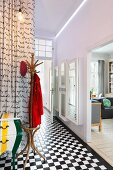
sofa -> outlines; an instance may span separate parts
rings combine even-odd
[[[108,119],[113,118],[113,97],[105,97],[107,98],[103,97],[102,98],[96,99],[95,100],[99,102],[101,102],[101,113],[102,119]],[[111,103],[111,106],[109,107],[105,107],[103,103],[103,99],[109,99]]]

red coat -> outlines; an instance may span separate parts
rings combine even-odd
[[[32,127],[34,128],[41,124],[41,116],[43,113],[43,107],[42,94],[40,82],[40,78],[39,77],[35,72],[34,77],[34,81],[33,96],[32,111]]]

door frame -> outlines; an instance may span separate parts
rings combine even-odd
[[[51,123],[53,123],[54,109],[53,110],[54,106],[54,73],[53,60],[51,60],[51,67],[49,71],[49,103],[50,109],[51,119]],[[51,80],[51,81],[50,82],[50,80]]]
[[[51,113],[52,107],[52,100],[51,102],[52,98],[51,100],[52,94],[51,96],[52,90],[52,75],[51,77],[52,72],[51,74],[52,69],[50,67],[49,70],[49,109]]]
[[[87,85],[86,94],[86,131],[85,138],[86,142],[91,142],[92,138],[91,140],[91,108],[90,93],[90,66],[89,68],[91,61],[92,50],[94,50],[94,49],[102,47],[113,42],[113,36],[112,38],[108,37],[110,38],[107,38],[100,42],[95,44],[95,45],[89,48],[86,58],[86,66],[87,64],[86,69],[86,81]]]

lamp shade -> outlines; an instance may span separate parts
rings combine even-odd
[[[25,77],[24,76],[26,75],[27,71],[27,65],[25,61],[21,61],[20,64],[20,72],[21,76]]]

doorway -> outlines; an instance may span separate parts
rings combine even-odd
[[[90,69],[88,74],[90,83],[88,90],[90,93],[91,103],[90,101],[88,105],[91,115],[91,122],[89,123],[91,138],[91,143],[87,143],[97,152],[109,163],[113,166],[113,148],[112,144],[113,140],[113,111],[110,111],[113,109],[113,105],[112,101],[113,97],[113,89],[112,91],[113,85],[112,77],[113,71],[112,73],[113,51],[113,43],[110,43],[94,49],[90,52],[88,58],[90,65]],[[106,102],[108,102],[108,105],[106,105]]]
[[[50,112],[51,112],[51,101],[52,103],[51,98],[51,90],[52,86],[51,88],[52,84],[51,86],[52,82],[51,73],[51,69],[52,61],[50,60],[39,60],[44,63],[42,64],[37,67],[37,71],[39,71],[38,76],[39,74],[41,86],[42,90],[43,102],[44,107]]]

